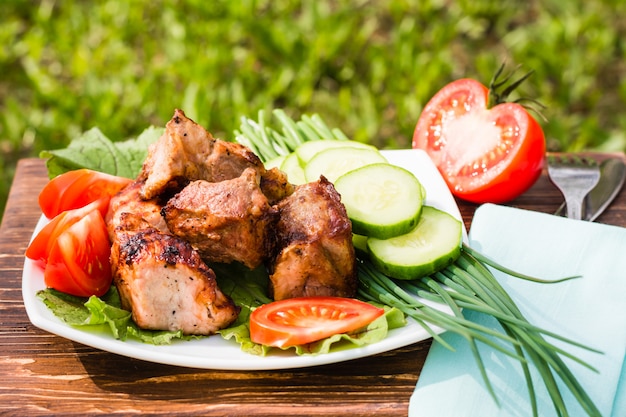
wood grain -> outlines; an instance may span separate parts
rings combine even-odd
[[[430,346],[430,340],[372,357],[331,365],[292,370],[241,372],[202,370],[150,363],[108,353],[66,340],[38,329],[31,324],[24,309],[21,293],[23,255],[40,214],[37,205],[37,196],[47,181],[45,165],[41,159],[26,159],[19,161],[0,230],[0,393],[0,414],[9,416],[42,415],[123,415],[284,416],[288,415],[301,416],[406,416],[410,399]],[[515,207],[553,213],[563,199],[544,175],[529,192],[509,204]],[[626,192],[622,192],[616,201],[597,221],[626,227]],[[458,201],[467,228],[477,206]]]

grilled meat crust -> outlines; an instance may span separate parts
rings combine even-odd
[[[191,243],[207,261],[224,263],[239,262],[252,269],[260,265],[266,260],[271,241],[269,237],[277,214],[259,188],[259,174],[253,169],[247,168],[239,178],[214,183],[201,180],[192,182],[167,202],[161,211],[169,231]]]
[[[143,181],[134,181],[111,198],[106,219],[107,226],[110,238],[113,242],[115,228],[120,225],[122,213],[132,213],[145,221],[149,225],[165,233],[169,232],[166,223],[161,214],[163,203],[159,198],[154,198],[147,200],[140,198],[140,190],[143,185]]]
[[[185,116],[184,111],[176,109],[173,118],[166,124],[166,129],[162,136],[149,147],[148,154],[138,178],[141,181],[145,181],[139,193],[143,199],[150,199],[161,195],[175,193],[191,181],[202,179],[213,182],[236,178],[247,168],[253,168],[263,173],[265,169],[260,159],[248,148],[240,144],[216,139],[201,126]]]
[[[295,188],[288,180],[287,174],[277,168],[272,168],[272,169],[261,172],[260,183],[260,187],[263,193],[268,199],[269,203],[273,205],[284,198],[292,194]]]
[[[261,176],[261,188],[272,204],[293,192],[293,186],[288,182],[286,174],[277,169],[266,170],[261,160],[247,147],[235,142],[229,142],[214,138],[210,133],[185,115],[183,111],[176,109],[172,118],[166,125],[165,133],[149,147],[148,154],[138,178],[143,183],[140,190],[141,198],[149,200],[159,196],[167,196],[178,192],[191,181],[202,180],[217,182],[237,178],[247,169],[253,168]]]
[[[209,335],[231,324],[237,317],[239,309],[228,296],[222,293],[217,284],[214,272],[207,266],[189,243],[179,238],[159,231],[137,216],[129,213],[125,213],[120,216],[120,224],[116,227],[111,259],[114,281],[120,295],[123,308],[132,312],[133,319],[138,326],[145,329],[177,331],[181,329],[184,334],[201,335]]]
[[[269,265],[270,277],[270,289],[275,300],[304,296],[329,296],[354,297],[357,289],[356,261],[352,239],[351,225],[339,195],[332,184],[323,177],[318,181],[296,187],[294,193],[280,201],[276,206],[279,212],[279,219],[276,226],[276,249]]]

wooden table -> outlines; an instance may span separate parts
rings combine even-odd
[[[19,162],[0,230],[0,414],[5,415],[151,415],[311,416],[316,415],[349,416],[406,416],[409,402],[430,346],[429,340],[383,354],[338,364],[293,370],[242,372],[200,370],[149,363],[93,349],[40,330],[31,324],[25,312],[21,292],[23,255],[40,214],[37,204],[38,193],[47,181],[46,170],[42,159],[24,159]],[[557,209],[563,199],[544,174],[532,189],[509,205],[549,213]],[[622,191],[613,205],[596,221],[626,227],[626,191]],[[468,229],[476,206],[458,202]]]

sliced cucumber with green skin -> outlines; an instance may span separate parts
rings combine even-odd
[[[291,184],[298,185],[304,184],[307,182],[302,168],[299,163],[299,160],[294,151],[286,156],[281,164],[280,169],[287,174],[288,180]]]
[[[318,180],[320,175],[324,175],[330,182],[334,183],[339,177],[352,170],[374,163],[387,163],[386,158],[375,148],[335,147],[318,152],[304,167],[304,174],[307,181],[310,182]]]
[[[367,244],[368,237],[367,236],[355,234],[353,232],[352,238],[352,242],[355,249],[359,250],[365,253],[369,252],[368,251]]]
[[[303,143],[296,148],[294,152],[298,155],[299,160],[302,167],[305,167],[308,162],[318,153],[331,148],[340,147],[350,147],[364,149],[376,149],[374,146],[356,141],[344,140],[317,140]]]
[[[374,163],[348,172],[337,179],[335,183],[335,187],[341,196],[341,200],[345,207],[352,224],[353,233],[364,235],[381,239],[386,239],[407,233],[414,228],[419,219],[423,202],[423,190],[420,182],[411,172],[403,168],[386,163]]]
[[[286,155],[280,155],[278,156],[273,158],[269,160],[264,163],[264,167],[267,169],[278,168],[280,169],[282,164],[286,158],[288,156]]]
[[[372,262],[381,272],[393,278],[404,280],[418,279],[432,274],[444,268],[454,262],[460,256],[462,236],[462,225],[460,221],[448,213],[429,206],[424,206],[417,226],[407,234],[384,240],[373,238],[367,239],[367,245]]]
[[[427,194],[425,187],[420,183],[421,192],[422,200],[423,201],[425,201],[426,200]]]

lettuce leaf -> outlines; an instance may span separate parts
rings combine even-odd
[[[283,349],[284,350],[292,349],[298,355],[316,355],[372,344],[382,340],[386,338],[389,330],[396,328],[403,327],[406,323],[406,319],[403,313],[395,307],[384,306],[378,305],[385,309],[385,314],[374,321],[364,328],[352,333],[342,334],[336,334],[324,339],[308,344],[295,346]],[[250,338],[248,323],[242,323],[242,324],[218,331],[225,340],[233,339],[239,345],[243,351],[255,355],[264,356],[277,348],[256,344]]]
[[[174,339],[189,340],[195,337],[183,335],[181,331],[174,332],[145,330],[138,328],[131,318],[131,313],[121,308],[119,295],[115,286],[111,286],[110,290],[101,298],[94,296],[86,298],[69,295],[50,288],[40,291],[36,294],[54,314],[69,325],[94,330],[107,331],[116,339],[124,341],[131,337],[146,343],[157,345],[170,344]]]
[[[159,345],[171,344],[174,340],[188,340],[200,338],[200,336],[186,336],[180,331],[157,331],[141,329],[132,321],[131,313],[121,308],[121,302],[116,287],[111,285],[110,290],[100,298],[94,296],[87,298],[72,296],[53,289],[40,290],[37,295],[54,314],[69,325],[89,329],[108,332],[115,338],[122,341],[132,338],[148,344]],[[268,277],[263,267],[251,271],[237,264],[227,265],[211,264],[218,277],[218,283],[223,292],[229,295],[241,309],[239,316],[231,326],[217,332],[226,340],[233,340],[245,352],[264,357],[275,348],[257,344],[250,339],[249,328],[249,316],[257,306],[273,301],[266,296]],[[378,305],[386,309],[386,313],[359,331],[349,334],[339,334],[310,344],[293,347],[294,352],[298,355],[316,355],[377,342],[385,338],[391,329],[404,326],[407,322],[404,315],[399,309]]]
[[[113,142],[108,138],[97,128],[92,128],[70,142],[67,148],[55,150],[45,150],[40,153],[40,157],[48,159],[46,163],[50,179],[67,171],[85,168],[132,179],[137,176],[147,155],[149,145],[157,140],[163,133],[165,129],[152,126],[144,130],[137,138],[119,142]]]
[[[254,355],[265,356],[276,348],[254,343],[250,338],[249,327],[249,316],[256,307],[274,301],[267,297],[268,274],[263,266],[252,271],[238,264],[211,264],[211,268],[216,272],[219,287],[234,300],[237,305],[241,307],[241,311],[236,321],[230,327],[217,331],[226,340],[232,340],[238,344],[243,351]],[[380,317],[365,328],[350,334],[338,334],[313,343],[294,347],[294,352],[298,355],[314,355],[326,353],[332,351],[371,344],[384,339],[391,328],[402,327],[406,324],[405,315],[399,310],[387,306],[377,305],[386,309],[386,314]]]

